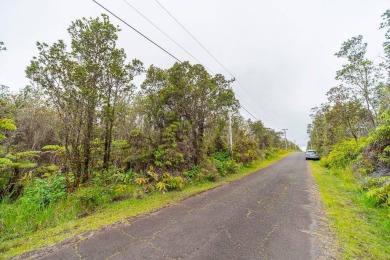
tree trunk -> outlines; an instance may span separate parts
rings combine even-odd
[[[85,131],[84,144],[84,151],[83,155],[84,160],[83,164],[84,164],[83,170],[82,183],[86,183],[89,179],[89,168],[91,153],[91,146],[92,132],[94,116],[94,106],[89,106],[87,113],[87,123]]]

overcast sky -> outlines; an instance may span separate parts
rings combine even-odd
[[[306,128],[310,120],[310,109],[325,101],[325,93],[333,86],[339,84],[334,79],[336,70],[340,68],[344,61],[334,57],[342,42],[361,33],[368,44],[368,57],[379,62],[384,38],[384,31],[378,30],[381,20],[381,16],[390,6],[390,0],[195,0],[159,0],[241,83],[232,85],[241,103],[252,115],[277,131],[288,127],[287,137],[302,147],[306,147],[308,139]],[[17,91],[29,83],[25,76],[24,70],[33,56],[37,55],[36,41],[51,43],[63,38],[69,44],[67,29],[71,22],[82,17],[95,17],[106,12],[90,0],[0,0],[0,40],[6,44],[7,51],[0,53],[0,84],[9,86],[12,91]],[[227,78],[231,76],[172,20],[154,0],[126,0],[179,43],[213,73],[223,73]],[[121,27],[118,46],[125,49],[129,59],[138,58],[148,67],[152,64],[162,68],[168,68],[174,64],[175,60],[147,41],[115,18],[111,16],[111,22]],[[198,63],[163,35],[122,0],[97,0],[102,4],[181,60],[188,60],[192,63]],[[242,110],[242,115],[253,120],[252,116]]]

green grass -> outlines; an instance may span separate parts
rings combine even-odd
[[[342,250],[342,259],[390,259],[390,207],[375,207],[375,202],[367,197],[355,182],[351,168],[335,171],[331,171],[323,167],[317,162],[310,162],[311,169],[320,191],[322,200],[323,200],[330,218],[333,231]]]
[[[81,234],[86,231],[95,230],[104,226],[120,222],[138,215],[147,214],[165,206],[178,204],[182,200],[191,196],[199,193],[238,179],[265,167],[269,166],[290,153],[290,152],[280,152],[274,158],[267,160],[255,162],[248,166],[243,168],[236,174],[228,175],[215,182],[192,183],[186,186],[180,191],[171,191],[164,194],[156,192],[146,194],[141,198],[133,198],[103,205],[102,207],[90,215],[83,218],[76,218],[76,213],[66,207],[70,206],[66,203],[57,205],[56,210],[49,209],[47,214],[52,218],[56,218],[54,222],[54,228],[52,225],[48,227],[43,226],[38,228],[35,232],[18,236],[14,239],[0,240],[0,259],[5,258],[10,258],[38,248],[56,243]],[[19,214],[15,212],[15,219],[17,219]],[[58,211],[63,213],[54,214]]]

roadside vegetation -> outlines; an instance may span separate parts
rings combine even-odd
[[[308,132],[310,137],[309,148],[317,149],[324,157],[319,164],[311,163],[314,175],[328,209],[334,229],[343,251],[343,258],[350,259],[388,259],[390,253],[390,107],[390,9],[382,15],[383,21],[380,26],[381,30],[386,30],[386,40],[383,44],[384,54],[378,65],[366,57],[367,44],[363,42],[363,36],[353,37],[342,44],[341,50],[334,55],[347,61],[337,73],[336,79],[342,83],[330,89],[327,95],[328,101],[319,107],[313,108],[312,122],[308,127]]]
[[[82,233],[93,230],[128,219],[135,216],[152,212],[162,207],[169,205],[173,205],[188,197],[240,178],[272,164],[290,153],[292,151],[280,151],[271,155],[266,159],[259,159],[247,165],[242,167],[234,174],[229,174],[212,181],[205,179],[201,181],[187,180],[185,185],[179,190],[175,190],[166,193],[162,193],[157,190],[147,193],[139,192],[140,188],[138,184],[128,184],[128,190],[121,192],[127,199],[119,200],[115,200],[115,197],[106,197],[105,201],[101,199],[101,194],[95,192],[88,197],[96,201],[92,207],[79,211],[77,204],[77,198],[95,189],[106,190],[106,194],[110,194],[112,186],[106,185],[103,189],[99,187],[81,187],[78,192],[73,195],[63,199],[59,202],[42,209],[35,207],[24,208],[19,203],[1,205],[2,209],[7,212],[9,216],[17,217],[20,221],[10,220],[14,228],[13,232],[12,239],[7,238],[0,240],[0,257],[9,258],[45,246],[71,238],[78,235],[76,239],[82,238]],[[83,212],[83,216],[78,215]],[[15,212],[21,212],[16,215]]]
[[[125,207],[135,208],[135,212],[149,211],[170,201],[212,187],[238,173],[244,171],[255,162],[265,162],[275,157],[285,145],[281,133],[267,127],[260,121],[245,120],[239,113],[240,106],[231,87],[233,81],[219,74],[212,75],[200,64],[193,65],[188,62],[176,63],[170,68],[162,69],[151,65],[146,69],[141,61],[135,59],[128,61],[125,52],[116,45],[120,29],[109,22],[109,16],[103,15],[94,19],[82,19],[72,22],[68,30],[71,39],[70,46],[61,40],[50,45],[37,42],[38,53],[26,68],[26,75],[31,81],[31,85],[24,87],[17,93],[9,92],[5,85],[0,88],[0,250],[6,253],[11,249],[31,245],[24,242],[34,234],[49,234],[58,227],[63,231],[67,223],[79,223],[99,213],[105,218],[90,225],[83,222],[82,227],[95,227],[102,223],[109,223],[103,219],[118,220],[129,215],[125,213],[117,215],[116,207],[123,213]],[[145,76],[142,84],[136,87],[133,82],[134,78],[141,75]],[[232,123],[230,129],[228,121],[228,113],[232,113]],[[6,50],[4,42],[0,42],[0,53]],[[113,216],[108,217],[104,210],[108,208]],[[233,144],[228,143],[230,131],[233,138]],[[289,146],[294,149],[294,144],[290,142]]]

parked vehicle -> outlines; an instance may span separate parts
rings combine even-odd
[[[306,160],[320,160],[320,157],[317,151],[315,150],[307,150],[306,153]]]

